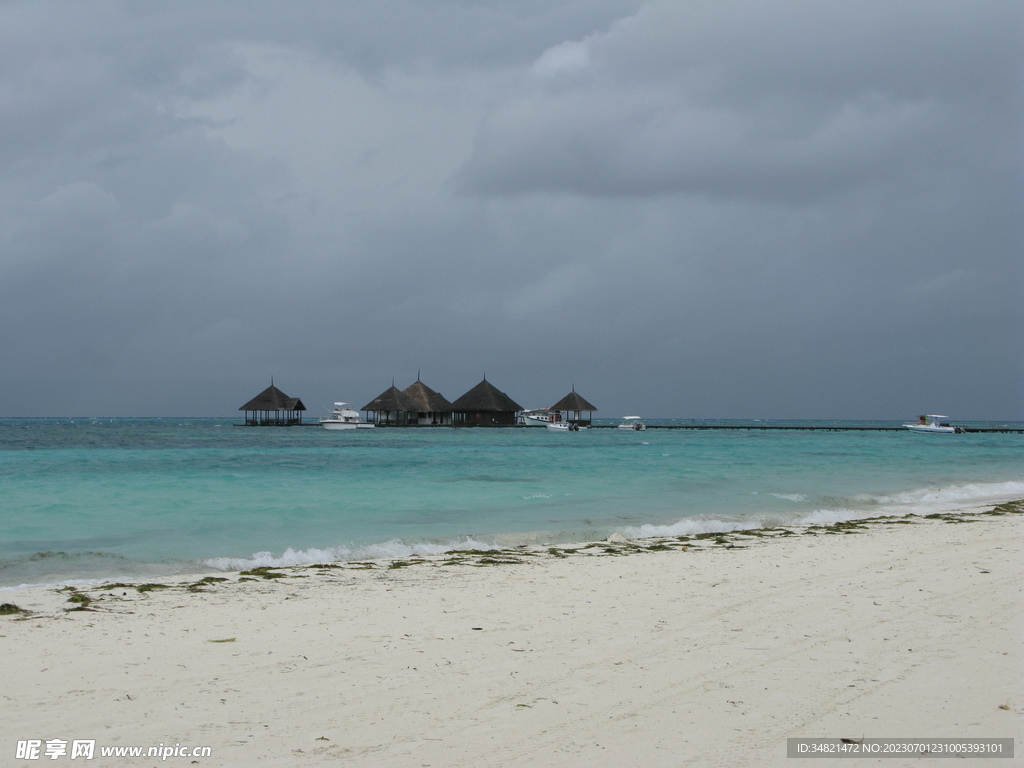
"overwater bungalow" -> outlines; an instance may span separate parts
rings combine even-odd
[[[379,426],[406,426],[412,423],[418,409],[417,403],[408,398],[393,383],[391,387],[360,409],[368,413],[368,420],[375,422]]]
[[[415,407],[411,423],[423,426],[451,426],[453,405],[439,393],[433,390],[422,382],[418,375],[417,380],[400,393],[406,398],[406,401]]]
[[[480,383],[452,403],[452,422],[454,426],[516,426],[517,413],[524,409],[504,393],[500,391],[484,378]]]
[[[290,398],[273,384],[237,410],[245,412],[245,426],[293,426],[302,424],[302,412],[307,409],[299,398]]]
[[[563,413],[563,421],[590,427],[592,419],[592,413],[599,410],[576,392],[573,385],[572,391],[548,410]],[[588,412],[587,419],[582,417],[583,412]]]

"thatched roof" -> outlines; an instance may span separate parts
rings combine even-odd
[[[555,404],[549,410],[566,412],[597,411],[598,409],[578,394],[574,390]]]
[[[268,388],[237,410],[244,411],[305,411],[306,408],[299,398],[290,398],[272,384]]]
[[[454,412],[517,412],[523,410],[523,408],[497,389],[485,379],[480,383],[456,400],[451,407]]]
[[[411,410],[419,412],[432,413],[452,412],[452,404],[444,397],[418,380],[400,393],[415,406]]]
[[[361,409],[364,411],[385,412],[413,412],[417,411],[417,405],[408,398],[393,385],[391,387]]]

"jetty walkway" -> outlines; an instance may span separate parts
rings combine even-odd
[[[772,431],[777,430],[843,432],[848,431],[894,431],[898,432],[907,431],[904,426],[861,426],[839,425],[769,425],[755,424],[733,425],[662,425],[647,423],[646,430],[664,429],[669,430],[749,430]],[[965,433],[993,433],[1024,434],[1024,428],[1004,427],[970,427],[964,426],[959,428]],[[616,429],[618,425],[595,425],[591,424],[590,429]]]

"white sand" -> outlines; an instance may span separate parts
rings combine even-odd
[[[0,599],[37,612],[26,618],[0,616],[3,680],[0,692],[0,764],[61,765],[70,760],[13,761],[17,741],[29,739],[96,739],[97,757],[80,765],[335,766],[829,766],[833,760],[787,760],[786,737],[1013,737],[1020,756],[1024,699],[1022,514],[1003,516],[971,515],[971,523],[874,524],[859,533],[751,539],[747,548],[726,549],[707,541],[699,548],[618,556],[524,557],[524,564],[441,566],[442,557],[404,568],[290,570],[301,578],[212,585],[209,592],[115,590],[93,605],[98,610],[66,613],[68,594],[42,589],[0,593]],[[99,746],[158,745],[210,745],[212,758],[100,758]],[[861,759],[849,765],[935,765],[932,759]],[[1016,760],[962,760],[938,765],[1020,765]]]

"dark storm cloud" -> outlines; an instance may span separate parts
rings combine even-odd
[[[227,414],[274,379],[315,409],[339,398],[364,403],[396,380],[403,387],[422,369],[424,381],[454,400],[485,374],[524,405],[548,405],[575,385],[607,415],[900,417],[924,409],[971,417],[1022,418],[1020,7],[1011,3],[760,3],[510,2],[264,3],[8,3],[0,6],[0,355],[7,414]]]

